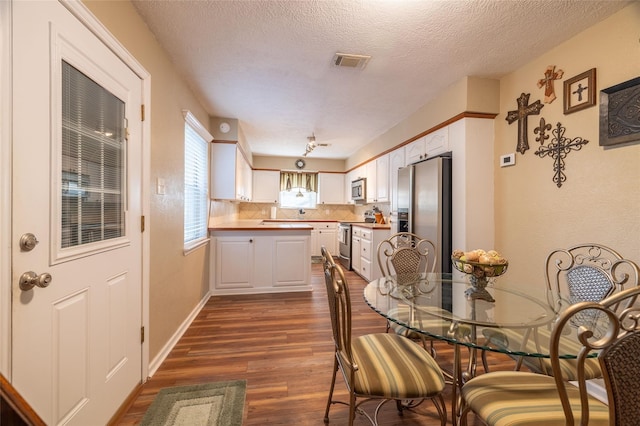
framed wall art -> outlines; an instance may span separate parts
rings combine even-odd
[[[608,146],[633,142],[640,142],[640,77],[638,77],[605,89],[600,92],[600,108],[599,141],[599,146]]]
[[[588,108],[596,104],[596,69],[594,68],[564,81],[564,115],[568,114]]]

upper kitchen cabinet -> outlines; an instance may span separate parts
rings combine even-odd
[[[405,147],[400,147],[389,153],[389,182],[390,204],[390,210],[392,213],[397,211],[397,196],[398,169],[406,166],[405,157]]]
[[[280,185],[280,172],[272,170],[253,170],[252,202],[271,203],[277,203],[279,199]]]
[[[408,144],[405,148],[406,164],[411,164],[443,153],[449,151],[449,136],[448,125]]]
[[[344,204],[350,200],[345,199],[345,175],[342,173],[318,173],[318,204]]]
[[[251,201],[252,179],[252,171],[250,166],[237,144],[229,143],[213,143],[211,151],[211,198],[224,200]]]
[[[389,202],[389,155],[386,154],[366,164],[367,187],[366,192],[367,203],[382,202]]]

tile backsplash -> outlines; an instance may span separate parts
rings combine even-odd
[[[276,219],[296,219],[319,220],[354,221],[359,221],[363,220],[365,210],[373,209],[373,205],[320,205],[315,209],[305,209],[304,215],[300,215],[298,209],[280,208],[274,203],[239,203],[238,219],[269,219],[271,214],[271,208],[276,206]],[[383,203],[381,204],[376,204],[386,216],[389,211],[389,203]]]

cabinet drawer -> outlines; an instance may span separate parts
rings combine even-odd
[[[317,224],[318,223],[314,224],[314,229],[321,230],[325,230],[329,229],[329,230],[333,229],[337,230],[337,223],[325,223]]]
[[[372,239],[373,231],[369,229],[362,229],[361,232],[361,237],[364,239],[371,241]]]
[[[362,232],[361,228],[356,227],[352,227],[352,236],[360,237],[362,236]]]

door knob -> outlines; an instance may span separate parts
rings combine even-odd
[[[19,281],[19,285],[21,290],[26,291],[31,290],[35,286],[42,288],[46,288],[50,284],[52,280],[51,274],[47,273],[37,274],[33,271],[29,271],[22,274]]]

